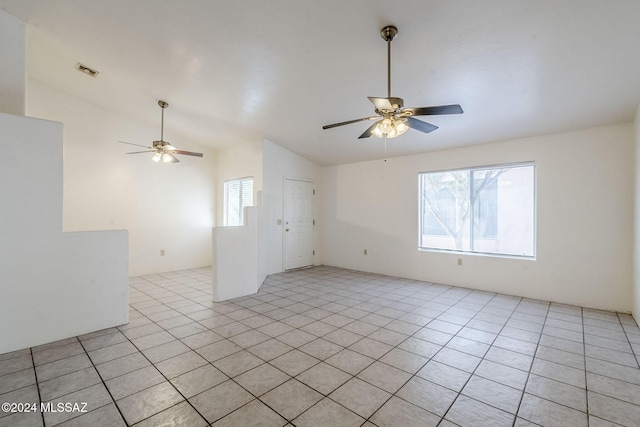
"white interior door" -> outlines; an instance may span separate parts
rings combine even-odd
[[[315,197],[314,182],[291,179],[284,179],[284,241],[283,247],[284,253],[284,270],[313,266],[314,262],[314,229],[315,223],[314,218],[315,206],[314,201]]]

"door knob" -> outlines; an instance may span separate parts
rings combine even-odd
[[[286,228],[285,231],[288,232],[289,230],[289,228]]]

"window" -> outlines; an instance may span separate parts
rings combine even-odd
[[[228,180],[224,182],[224,201],[223,226],[239,226],[244,225],[243,212],[244,207],[253,205],[253,177],[239,178],[241,179]]]
[[[535,163],[522,163],[516,164],[423,173],[419,173],[419,249],[449,250],[454,251],[525,257],[535,257]]]

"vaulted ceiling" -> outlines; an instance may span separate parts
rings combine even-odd
[[[370,121],[322,131],[322,125],[372,115],[373,108],[366,96],[386,96],[386,44],[380,36],[380,28],[393,23],[399,30],[392,49],[392,95],[404,98],[406,107],[461,104],[465,114],[425,118],[441,128],[427,135],[414,130],[388,142],[388,155],[393,156],[631,121],[640,101],[640,1],[634,0],[458,0],[448,1],[406,0],[395,2],[376,0],[237,0],[0,0],[0,8],[29,24],[28,71],[29,77],[104,107],[152,124],[159,120],[157,99],[169,101],[164,134],[179,144],[173,134],[218,149],[240,141],[267,138],[323,166],[383,157],[383,143],[379,138],[356,139],[370,125]],[[99,70],[99,76],[93,79],[74,70],[78,62]]]

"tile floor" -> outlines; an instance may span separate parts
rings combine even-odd
[[[130,279],[130,324],[33,348],[0,355],[0,402],[87,403],[86,412],[0,413],[0,426],[158,426],[163,425],[210,426],[493,426],[640,426],[640,332],[632,316],[328,267],[317,268],[269,276],[257,295],[220,303],[211,303],[211,275],[207,268]]]

